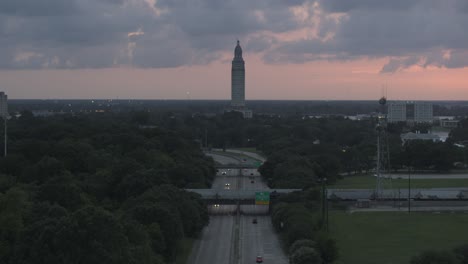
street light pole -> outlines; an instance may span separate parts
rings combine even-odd
[[[326,228],[328,232],[328,208],[325,186],[327,178],[323,178],[321,179],[322,187],[322,225],[326,225]]]
[[[411,171],[412,159],[413,155],[411,155],[411,150],[409,149],[409,145],[410,141],[408,140],[406,144],[406,150],[408,153],[408,212],[410,215],[411,209]]]
[[[205,149],[208,150],[207,137],[207,128],[205,128]]]
[[[412,212],[411,211],[411,168],[409,165],[408,170],[408,213]]]
[[[329,232],[329,214],[328,199],[327,200],[328,196],[328,191],[326,188],[325,193],[326,209],[326,231]]]
[[[4,118],[4,157],[8,156],[7,155],[7,120],[6,116],[2,117]]]

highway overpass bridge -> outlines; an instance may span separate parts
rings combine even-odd
[[[230,164],[221,164],[215,165],[215,168],[218,169],[257,169],[258,167],[257,165],[253,164],[237,164],[234,163]]]
[[[384,189],[380,198],[382,200],[398,200],[407,199],[410,195],[410,199],[419,200],[468,200],[468,188],[459,187],[461,188],[412,188],[409,190],[404,188],[398,189]],[[329,188],[327,191],[327,197],[329,200],[355,201],[363,199],[373,200],[376,198],[375,189],[337,189]]]
[[[282,194],[290,193],[296,191],[301,191],[301,189],[270,189],[248,190],[227,190],[205,189],[185,189],[188,191],[196,193],[201,195],[202,199],[208,204],[240,204],[242,205],[255,204],[256,193],[261,192],[270,192],[270,198],[274,199]]]

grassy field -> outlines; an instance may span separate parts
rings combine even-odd
[[[344,212],[330,212],[330,230],[332,237],[336,239],[340,250],[340,259],[335,264],[402,264],[409,263],[410,258],[424,250],[435,249],[443,250],[452,248],[468,242],[467,231],[468,213],[442,213],[438,214],[430,213],[413,213],[409,214],[401,212],[365,212],[349,214]]]
[[[411,179],[411,188],[437,188],[460,187],[468,187],[468,179]],[[335,184],[330,186],[330,188],[355,189],[368,188],[375,188],[376,180],[374,176],[346,176]],[[395,179],[391,181],[391,188],[408,188],[408,179]]]

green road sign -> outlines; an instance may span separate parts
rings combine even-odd
[[[254,163],[256,164],[255,165],[256,167],[260,167],[262,164],[262,162],[258,161]]]
[[[256,192],[255,195],[255,204],[258,205],[269,205],[270,199],[270,192]]]

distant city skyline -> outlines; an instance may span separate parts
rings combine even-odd
[[[72,0],[66,5],[58,0],[45,1],[39,5],[34,0],[0,2],[0,91],[5,91],[11,99],[188,99],[230,99],[230,71],[232,55],[232,43],[238,39],[242,41],[244,54],[249,58],[245,100],[372,100],[382,96],[382,86],[387,87],[386,95],[391,100],[468,100],[468,35],[464,32],[468,25],[468,0],[439,0],[352,1],[332,0],[300,1],[240,0],[235,2],[149,0],[90,1]]]

